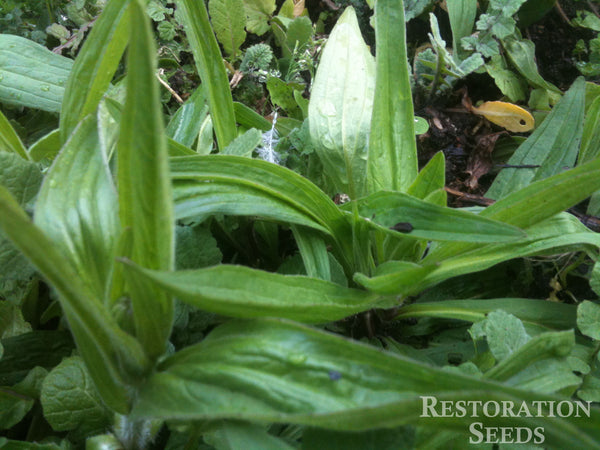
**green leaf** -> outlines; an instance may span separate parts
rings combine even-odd
[[[308,118],[311,138],[319,157],[323,164],[326,175],[332,179],[337,190],[347,194],[353,199],[360,197],[366,193],[368,144],[375,84],[375,65],[372,55],[363,40],[354,10],[350,7],[342,14],[331,33],[323,51],[312,88]],[[414,140],[414,131],[410,138]],[[412,125],[413,118],[411,114],[410,120]]]
[[[495,10],[501,12],[502,16],[507,17],[512,16],[517,13],[521,6],[527,0],[490,0],[489,7],[490,10]]]
[[[333,283],[303,276],[292,276],[276,274],[240,266],[222,265],[205,269],[171,272],[150,271],[128,262],[128,268],[186,303],[209,312],[240,318],[269,317],[281,317],[308,323],[324,323],[338,320],[369,309],[380,303],[381,298],[367,292],[342,287]]]
[[[419,173],[407,191],[408,194],[419,199],[424,199],[432,193],[445,187],[445,157],[443,152],[437,152],[434,156]]]
[[[0,152],[5,152],[18,154],[22,159],[28,160],[29,156],[23,144],[8,120],[0,110]]]
[[[237,136],[232,96],[226,71],[216,39],[210,24],[204,3],[192,0],[177,0],[178,7],[194,57],[197,69],[203,84],[206,86],[210,112],[219,148],[223,149]]]
[[[27,375],[24,379],[11,387],[0,387],[0,429],[7,429],[12,427],[21,421],[34,405],[34,401],[39,397],[42,381],[47,376],[47,371],[40,367],[34,367]]]
[[[406,0],[402,3],[404,3],[405,18],[406,22],[407,22],[416,17],[420,15],[430,6],[434,3],[434,0]]]
[[[487,217],[502,221],[523,228],[527,228],[553,216],[575,205],[586,198],[593,192],[600,189],[600,182],[597,178],[600,174],[600,160],[595,160],[570,170],[533,183],[526,187],[503,198],[484,210],[481,214]]]
[[[30,204],[38,193],[43,177],[39,165],[29,161],[25,160],[19,155],[12,153],[0,152],[0,184],[4,186],[13,195],[20,205],[24,207]]]
[[[515,102],[524,101],[526,97],[526,93],[527,85],[525,81],[512,71],[508,69],[503,57],[500,55],[494,55],[491,59],[485,66],[487,72],[494,80],[496,84],[503,94],[507,96],[511,102]]]
[[[465,49],[479,52],[482,56],[488,58],[498,54],[500,50],[498,42],[490,35],[492,34],[487,33],[482,36],[482,38],[476,35],[468,36],[461,39],[461,46]],[[479,25],[479,20],[476,24]]]
[[[29,157],[34,161],[38,162],[45,159],[52,161],[59,151],[61,147],[60,136],[60,129],[55,129],[41,138],[29,147]]]
[[[24,334],[32,331],[31,325],[24,320],[20,307],[8,301],[0,302],[0,339],[4,339]]]
[[[168,21],[164,21],[159,23],[157,27],[159,34],[160,39],[167,41],[173,41],[177,34],[177,28],[172,22]]]
[[[121,450],[123,447],[122,443],[112,434],[103,434],[90,437],[86,440],[86,450]]]
[[[429,273],[434,269],[434,266],[421,266],[417,264],[405,261],[389,261],[378,266],[377,270],[374,276],[370,278],[361,273],[355,273],[353,277],[354,281],[363,286],[368,290],[381,295],[401,295],[411,289],[414,284],[420,281]]]
[[[55,431],[72,431],[72,434],[82,437],[92,436],[106,431],[111,424],[113,414],[103,404],[93,383],[82,359],[77,356],[65,359],[47,375],[43,383],[40,400],[44,411],[44,417]]]
[[[252,157],[252,153],[259,145],[262,141],[262,132],[254,128],[247,130],[247,131],[232,141],[226,148],[221,151],[221,154],[245,157],[250,158]]]
[[[244,29],[246,23],[246,19],[243,0],[209,0],[208,5],[212,25],[218,39],[226,53],[234,60],[240,47],[244,42],[246,38],[246,33]]]
[[[203,155],[207,155],[211,153],[213,149],[213,144],[214,144],[212,120],[210,115],[207,115],[202,122],[200,128],[196,150],[198,154]],[[170,153],[171,157],[173,155]]]
[[[53,241],[53,245],[62,252],[63,256],[70,261],[74,269],[79,273],[79,277],[96,299],[102,301],[106,299],[111,276],[116,243],[120,230],[116,192],[105,155],[101,152],[95,118],[89,115],[77,127],[56,158],[45,179],[36,202],[34,222]]]
[[[39,44],[19,36],[7,34],[0,34],[0,102],[13,105],[29,107],[52,112],[60,112],[65,88],[64,86],[73,65],[73,61],[65,57],[56,54]]]
[[[213,237],[208,229],[202,226],[178,226],[176,229],[176,268],[179,270],[202,268],[218,264],[222,261],[222,254],[217,245],[217,241]]]
[[[34,399],[17,392],[10,388],[0,387],[0,429],[7,429],[11,428],[22,420],[32,407],[34,403]]]
[[[415,134],[418,135],[425,134],[429,129],[429,124],[427,120],[421,117],[417,116],[415,116],[414,120]]]
[[[577,309],[577,326],[581,332],[583,334],[595,340],[600,340],[600,306],[595,303],[589,301],[585,301],[579,305]]]
[[[208,108],[206,105],[206,96],[204,88],[200,85],[194,92],[191,97],[187,100],[185,104],[180,107],[171,119],[165,130],[167,136],[187,147],[191,147],[197,138],[204,119],[208,113]]]
[[[575,344],[575,338],[572,330],[557,332],[546,332],[530,338],[525,331],[521,322],[515,317],[501,311],[496,311],[488,315],[497,314],[504,314],[490,320],[498,322],[494,324],[486,320],[483,325],[490,349],[500,363],[488,371],[485,376],[496,380],[507,381],[529,366],[549,358],[563,358],[570,354]]]
[[[60,363],[63,358],[70,355],[74,349],[74,344],[69,332],[61,331],[38,330],[1,340],[4,352],[0,361],[0,385],[12,385],[24,379],[33,370],[37,367],[50,369]]]
[[[414,293],[419,292],[426,287],[451,277],[471,272],[483,270],[501,262],[511,259],[539,254],[546,254],[567,249],[576,250],[581,250],[585,244],[600,248],[600,239],[597,234],[591,233],[575,218],[566,213],[526,229],[529,238],[514,243],[504,244],[477,245],[471,244],[445,244],[431,250],[423,261],[423,265],[439,263],[437,268],[428,275],[422,284],[414,287]]]
[[[527,79],[531,85],[545,89],[556,94],[561,94],[560,90],[555,86],[542,78],[537,69],[535,55],[535,46],[533,42],[525,39],[517,39],[512,36],[502,41],[503,46],[507,53],[508,58],[521,75]]]
[[[143,387],[133,413],[133,417],[185,420],[197,420],[231,418],[264,422],[272,421],[301,424],[346,431],[359,431],[384,427],[389,428],[417,422],[422,426],[466,432],[473,419],[456,415],[451,420],[430,416],[423,421],[423,396],[435,396],[438,411],[442,400],[514,401],[518,407],[521,401],[559,401],[567,398],[534,393],[434,367],[317,330],[283,320],[265,319],[250,321],[231,321],[215,330],[199,344],[187,348],[166,359]],[[484,426],[544,426],[547,446],[565,447],[598,448],[600,410],[591,407],[590,417],[551,418],[545,410],[544,417],[479,417]]]
[[[600,292],[600,263],[596,262],[592,267],[589,280],[590,288],[598,295]]]
[[[573,25],[581,27],[588,28],[595,31],[600,32],[600,19],[593,12],[585,11],[577,11],[577,17],[572,21]]]
[[[465,58],[467,54],[460,44],[462,38],[470,35],[474,27],[477,10],[477,0],[447,0],[446,4],[452,32],[453,46],[453,53],[455,60],[459,61]]]
[[[541,360],[540,355],[544,355],[543,351],[548,351],[547,346],[551,344],[550,339],[546,339],[546,342],[540,342],[535,348],[529,344],[526,345],[514,355],[514,365],[520,369],[518,373],[507,380],[506,384],[517,386],[521,389],[525,389],[536,392],[545,393],[551,393],[568,390],[572,391],[580,385],[582,381],[580,377],[573,373],[573,369],[569,364],[568,360],[563,355],[559,357],[545,357]],[[565,338],[570,338],[571,343],[573,343],[572,333],[564,332]],[[532,344],[537,342],[537,337],[532,339]],[[508,363],[507,359],[502,363]],[[527,365],[523,370],[523,365]],[[542,336],[545,338],[550,336]]]
[[[247,128],[255,128],[259,129],[263,131],[268,131],[272,128],[272,124],[266,119],[252,109],[243,104],[238,102],[234,102],[234,108],[236,120],[239,124]]]
[[[42,181],[42,174],[37,164],[25,160],[20,156],[14,153],[0,152],[0,185],[5,186],[8,190],[17,200],[20,205],[24,207],[28,205],[34,198],[38,191]],[[33,274],[34,270],[23,255],[14,247],[0,230],[0,281],[11,280],[28,280]]]
[[[386,190],[406,192],[418,174],[417,152],[414,125],[414,115],[407,57],[403,0],[379,0],[375,5],[377,54],[376,61],[376,73],[375,94],[371,124],[367,164],[367,177],[368,193]]]
[[[125,379],[129,376],[138,377],[145,368],[147,363],[137,342],[119,329],[98,299],[94,298],[80,278],[71,261],[65,258],[52,242],[39,228],[32,224],[26,214],[4,187],[0,186],[0,226],[19,250],[23,252],[44,277],[54,286],[60,295],[60,302],[81,354],[87,365],[103,400],[113,409],[123,413],[127,411],[130,399]]]
[[[584,379],[584,381],[580,389],[577,393],[578,397],[585,401],[594,402],[600,401],[600,378],[589,376]]]
[[[517,317],[500,310],[489,313],[484,323],[484,329],[490,350],[496,359],[500,361],[505,359],[522,346],[528,342],[530,338],[521,322]]]
[[[578,160],[578,164],[584,163],[592,160],[600,155],[600,97],[597,97],[588,109],[586,114],[580,150]]]
[[[276,8],[276,0],[243,0],[247,19],[246,27],[248,31],[256,34],[260,36],[267,32],[269,29],[269,21]]]
[[[290,116],[295,118],[302,119],[302,112],[297,102],[294,97],[294,93],[299,87],[294,83],[288,83],[274,76],[268,76],[267,81],[267,88],[271,97],[271,101],[282,108],[289,113]]]
[[[129,24],[128,7],[130,0],[108,2],[91,30],[78,54],[66,84],[65,93],[62,103],[60,121],[60,130],[61,142],[65,142],[79,121],[89,114],[94,113],[102,97],[108,89],[113,76],[117,69],[122,55],[128,42]]]
[[[268,162],[226,155],[203,156],[171,158],[171,165],[175,202],[175,214],[177,219],[189,218],[202,214],[215,214],[250,215],[283,222],[288,222],[307,226],[324,232],[337,239],[339,247],[347,258],[352,253],[351,244],[346,238],[351,232],[348,220],[328,196],[308,180],[288,169]],[[348,262],[340,260],[344,266]]]
[[[416,303],[402,306],[398,313],[397,319],[427,317],[432,317],[463,320],[470,322],[478,322],[484,320],[489,312],[501,309],[519,318],[524,324],[540,326],[550,330],[563,330],[572,328],[576,314],[576,308],[572,305],[547,301],[516,298],[501,298],[503,299],[451,300],[446,300],[442,302],[422,303]]]
[[[306,273],[309,277],[321,279],[327,281],[331,281],[331,269],[326,244],[321,235],[317,232],[308,228],[293,225],[291,228],[303,261]]]
[[[517,150],[507,163],[511,165],[539,165],[539,168],[506,168],[499,174],[486,194],[487,197],[499,199],[526,186],[532,182],[557,174],[563,171],[565,167],[572,167],[576,159],[583,131],[585,82],[581,76],[573,85],[544,121],[534,132]]]
[[[398,235],[398,231],[407,237],[422,239],[476,242],[494,242],[511,241],[525,237],[524,232],[512,226],[477,215],[470,212],[438,206],[399,192],[379,192],[356,201],[359,213],[363,217],[369,219],[370,224],[377,225],[387,232]],[[344,208],[349,209],[351,204],[345,204]]]
[[[206,443],[213,446],[217,450],[237,450],[243,448],[247,450],[291,450],[295,448],[287,444],[281,439],[267,433],[263,426],[241,422],[227,421],[219,424],[216,430],[205,434],[203,438]]]
[[[151,17],[153,21],[158,22],[164,21],[166,18],[165,14],[170,14],[174,11],[170,8],[166,8],[155,0],[151,0],[146,9],[149,16]]]
[[[301,16],[293,19],[287,27],[286,38],[283,48],[282,47],[284,57],[292,58],[296,49],[299,57],[305,48],[309,45],[314,33],[312,23],[309,17],[305,16]]]
[[[127,97],[123,113],[117,152],[118,180],[120,215],[122,227],[131,229],[132,248],[131,260],[151,269],[169,270],[173,267],[174,251],[174,221],[166,142],[163,126],[159,92],[155,75],[155,50],[152,32],[148,18],[138,2],[131,2],[131,35],[128,57]],[[132,284],[130,293],[137,336],[149,357],[158,357],[165,351],[167,339],[170,334],[173,317],[173,302],[169,297],[133,279],[128,281]]]

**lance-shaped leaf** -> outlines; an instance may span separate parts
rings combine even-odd
[[[464,50],[460,42],[462,38],[470,35],[473,30],[477,13],[477,0],[447,0],[447,8],[452,32],[453,46],[453,56],[457,64],[468,57],[468,51]]]
[[[402,295],[406,292],[410,292],[415,284],[420,281],[429,273],[435,269],[434,265],[424,266],[405,261],[389,261],[377,267],[374,277],[368,277],[361,273],[356,273],[353,278],[356,282],[370,291],[382,295]]]
[[[357,201],[358,211],[362,217],[369,219],[369,223],[390,233],[395,233],[399,232],[406,236],[421,239],[478,242],[495,242],[514,241],[525,236],[524,232],[513,226],[497,221],[489,219],[473,213],[436,205],[399,192],[379,192]],[[347,202],[343,209],[350,209],[352,204]]]
[[[307,228],[293,225],[291,229],[293,233],[308,276],[321,279],[327,281],[331,281],[331,270],[329,257],[325,242],[323,238],[319,233]]]
[[[349,6],[338,20],[324,48],[312,88],[308,117],[311,139],[323,164],[326,175],[331,178],[339,191],[346,193],[353,199],[362,196],[366,191],[368,145],[375,84],[375,63],[371,54],[362,37],[354,9]]]
[[[15,153],[27,160],[29,156],[24,146],[19,137],[10,123],[3,113],[0,110],[0,152],[6,152]]]
[[[585,106],[584,96],[585,92],[585,84],[584,79],[580,78],[573,85],[544,121],[533,133],[517,150],[509,161],[509,165],[527,165],[540,166],[536,168],[506,168],[501,171],[486,194],[490,198],[499,199],[528,185],[532,182],[557,174],[574,165],[582,138]]]
[[[208,186],[212,183],[224,184],[237,187],[242,194],[243,188],[256,190],[264,196],[282,201],[311,219],[325,229],[329,230],[332,234],[336,232],[338,227],[343,226],[345,221],[344,215],[327,195],[311,182],[289,169],[264,161],[228,155],[207,155],[209,156],[177,157],[170,159],[171,175],[175,184],[176,212],[177,218],[190,217],[198,212],[185,212],[191,205],[184,208],[180,207],[179,193],[187,189],[189,182],[194,181],[197,186],[198,192],[203,193],[202,185]],[[240,211],[247,209],[239,215],[252,214],[251,210],[244,207],[244,200],[240,197]],[[260,204],[253,204],[254,208],[261,208]]]
[[[240,318],[269,317],[280,317],[308,323],[325,323],[341,319],[375,307],[392,307],[395,300],[382,300],[379,296],[363,291],[348,288],[326,281],[308,277],[276,274],[240,266],[222,265],[204,269],[169,272],[151,271],[128,262],[128,268],[185,302],[204,310],[224,315]]]
[[[423,260],[423,265],[437,263],[436,269],[426,276],[421,283],[415,283],[412,293],[416,293],[427,287],[449,278],[468,273],[484,270],[494,265],[511,259],[553,252],[558,253],[565,251],[593,250],[594,247],[600,248],[600,234],[592,233],[579,223],[574,226],[577,221],[565,212],[565,215],[557,216],[543,223],[527,229],[528,238],[515,243],[479,245],[469,244],[462,246],[458,244],[440,246],[439,250],[435,249]]]
[[[0,102],[3,103],[34,108],[52,112],[61,112],[61,104],[65,90],[65,84],[74,63],[71,59],[55,54],[43,46],[20,36],[0,34]]]
[[[543,79],[539,73],[537,68],[535,56],[535,46],[532,41],[525,39],[518,39],[511,36],[501,42],[510,60],[517,70],[528,80],[531,85],[545,89],[550,93],[561,95],[561,92],[557,87]]]
[[[209,106],[216,137],[220,149],[224,149],[237,135],[232,97],[227,76],[219,47],[209,21],[205,3],[192,0],[178,0],[177,3],[191,47],[200,77],[207,90]]]
[[[541,300],[535,300],[520,298],[501,298],[503,299],[467,300],[446,300],[442,302],[416,303],[401,307],[398,312],[398,319],[426,317],[433,317],[462,320],[472,322],[477,322],[485,319],[488,313],[497,310],[503,310],[517,317],[524,323],[553,330],[564,330],[572,328],[576,318],[576,307],[572,305]]]
[[[308,180],[288,169],[265,161],[226,155],[209,155],[207,156],[183,157],[171,158],[171,174],[174,182],[175,212],[178,219],[204,214],[209,215],[217,213],[236,215],[252,215],[282,222],[288,222],[307,226],[327,233],[334,239],[347,258],[352,257],[350,224],[346,217],[326,194]]]
[[[376,59],[376,83],[368,153],[368,192],[373,193],[381,190],[406,191],[417,176],[418,168],[417,153],[414,126],[414,114],[407,56],[403,0],[378,0],[375,5],[377,54]]]
[[[65,142],[71,132],[82,118],[95,111],[102,97],[108,88],[128,42],[129,26],[129,19],[127,12],[130,0],[109,1],[87,37],[75,61],[67,82],[61,109],[60,125],[61,141]]]
[[[445,158],[443,152],[437,152],[419,173],[414,181],[408,189],[407,193],[412,196],[420,199],[424,199],[434,192],[444,188],[445,184]]]
[[[291,322],[273,319],[230,322],[214,331],[201,343],[179,352],[165,360],[142,388],[133,412],[134,417],[186,420],[211,420],[225,418],[264,422],[275,421],[354,431],[413,423],[467,433],[473,417],[456,414],[449,418],[430,416],[423,418],[423,396],[435,396],[433,400],[512,401],[518,406],[523,402],[561,400],[566,398],[533,393],[431,366]],[[547,409],[543,407],[544,417],[477,417],[486,426],[545,426],[546,445],[600,448],[600,409],[590,407],[590,417],[548,418]]]
[[[105,300],[110,281],[115,253],[115,247],[120,231],[117,196],[105,155],[101,150],[95,118],[89,115],[79,125],[65,144],[47,174],[37,199],[34,218],[35,224],[39,226],[77,270],[80,279],[98,300]]]
[[[117,152],[119,202],[121,223],[124,228],[131,228],[132,247],[131,259],[142,266],[152,269],[168,270],[172,268],[174,247],[174,223],[166,140],[162,119],[159,92],[155,75],[155,47],[149,20],[138,0],[131,2],[131,34],[128,55],[127,97],[123,112]],[[158,291],[133,278],[130,293],[137,336],[148,354],[155,358],[163,353],[171,328],[173,316],[172,299],[163,292]]]
[[[586,198],[594,192],[600,189],[600,159],[596,159],[570,170],[533,183],[524,188],[505,197],[481,211],[480,215],[489,218],[501,221],[524,229],[531,235],[529,228],[575,205]],[[448,257],[473,250],[475,246],[471,244],[461,244],[457,243],[437,247],[431,251],[427,257],[429,261],[440,261]]]
[[[76,266],[59,252],[52,242],[39,228],[35,226],[4,187],[0,186],[0,225],[5,233],[18,248],[22,251],[45,278],[59,292],[59,300],[81,354],[104,402],[116,411],[124,414],[128,412],[131,400],[129,384],[142,375],[147,366],[147,362],[137,341],[122,331],[111,318],[107,309],[95,298],[81,281]]]
[[[194,92],[184,105],[181,106],[173,116],[166,128],[166,134],[175,141],[187,147],[191,147],[197,138],[201,128],[202,122],[208,113],[208,108],[206,104],[206,92],[201,84]]]

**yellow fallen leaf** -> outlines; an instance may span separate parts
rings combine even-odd
[[[491,122],[513,132],[526,132],[533,129],[535,122],[533,116],[526,110],[516,105],[510,103],[498,101],[492,101],[484,103],[478,107],[472,107],[472,111],[477,114],[482,115]]]

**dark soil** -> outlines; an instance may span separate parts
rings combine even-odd
[[[568,89],[575,79],[581,75],[575,66],[572,52],[578,40],[582,39],[586,42],[595,37],[595,33],[590,30],[572,26],[565,20],[575,17],[577,9],[586,9],[586,2],[561,1],[562,9],[566,17],[562,16],[556,7],[545,15],[543,19],[525,30],[525,36],[535,43],[537,64],[541,76],[546,80],[554,84],[562,90]]]

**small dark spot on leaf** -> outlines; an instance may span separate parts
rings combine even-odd
[[[458,365],[463,362],[463,356],[461,353],[453,352],[449,352],[447,356],[448,363],[452,365]]]
[[[389,228],[391,229],[400,232],[404,233],[408,233],[412,231],[413,227],[410,223],[406,222],[400,222]]]
[[[337,371],[333,370],[330,370],[328,374],[331,381],[337,381],[341,379],[342,377],[341,373]]]
[[[524,119],[520,119],[519,124],[523,126],[526,125],[526,121]]]

